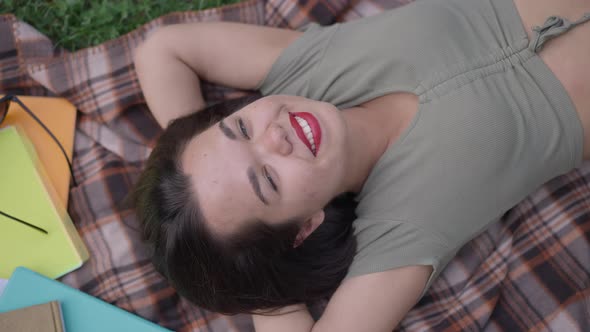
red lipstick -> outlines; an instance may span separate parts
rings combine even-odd
[[[306,112],[290,112],[289,115],[290,121],[297,135],[300,139],[310,150],[316,157],[321,143],[322,134],[319,122],[315,116],[310,113]],[[306,121],[310,128],[314,143],[315,147],[315,152],[303,129],[295,117],[301,118]]]

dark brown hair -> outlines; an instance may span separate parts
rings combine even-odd
[[[312,304],[316,301],[329,298],[344,278],[355,254],[356,246],[352,225],[356,205],[351,194],[346,194],[336,197],[325,209],[325,221],[295,249],[293,244],[302,221],[293,220],[271,225],[255,220],[244,223],[242,228],[230,236],[215,236],[207,227],[199,208],[198,199],[192,192],[189,178],[182,171],[179,160],[186,145],[192,138],[227,116],[258,99],[259,95],[244,97],[220,103],[172,121],[160,137],[131,195],[142,229],[143,237],[153,250],[152,260],[157,270],[168,279],[180,294],[195,304],[212,311],[228,314],[251,313],[255,310],[270,309],[298,303]]]

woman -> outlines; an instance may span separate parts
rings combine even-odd
[[[460,247],[547,180],[571,170],[590,156],[590,104],[587,61],[590,47],[590,4],[584,0],[555,1],[545,0],[424,0],[372,17],[326,27],[312,24],[303,32],[225,23],[206,23],[172,26],[159,30],[140,47],[135,58],[140,82],[153,115],[165,129],[135,192],[139,218],[144,222],[147,239],[154,245],[154,265],[188,298],[203,307],[222,312],[259,312],[278,307],[279,316],[253,315],[257,330],[382,331],[393,329],[420,297]],[[220,105],[194,113],[205,106],[199,91],[200,79],[241,89],[259,90],[267,97],[241,100],[232,105]],[[322,317],[315,323],[302,303],[326,296],[332,296]],[[351,224],[332,214],[342,212],[350,192],[355,196],[357,217]]]

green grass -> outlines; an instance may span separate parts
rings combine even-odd
[[[176,11],[199,10],[238,2],[241,0],[197,0],[193,1],[169,0],[48,0],[0,0],[0,13],[13,13],[20,19],[30,24],[55,42],[56,46],[62,47],[72,51],[83,48],[96,45],[124,34],[153,19],[165,14]]]

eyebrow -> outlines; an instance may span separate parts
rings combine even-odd
[[[266,205],[268,205],[268,201],[266,199],[263,195],[261,191],[258,179],[252,167],[250,165],[247,170],[247,175],[250,183],[255,193],[262,202]]]
[[[219,127],[220,129],[226,137],[232,140],[236,140],[237,138],[233,131],[228,127],[227,127],[223,121],[222,119],[219,123]]]

